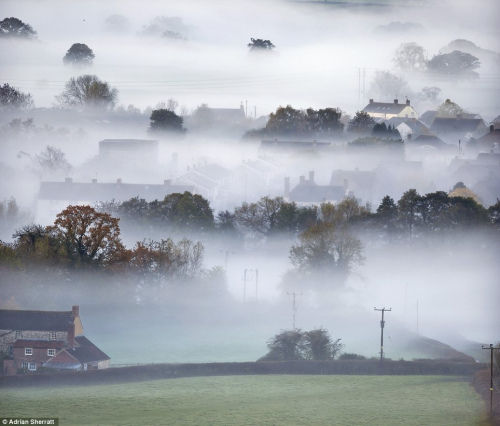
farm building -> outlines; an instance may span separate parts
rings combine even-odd
[[[406,100],[404,104],[399,103],[398,99],[394,99],[393,103],[378,102],[374,102],[374,100],[370,99],[369,103],[362,111],[366,113],[375,119],[379,118],[383,119],[388,120],[395,117],[410,118],[417,118],[418,115],[414,108],[410,104],[410,100]]]
[[[79,313],[79,306],[73,306],[71,311],[42,311],[20,310],[0,310],[0,350],[6,357],[3,364],[3,375],[12,375],[18,372],[35,372],[42,367],[58,369],[73,369],[82,370],[107,368],[110,358],[83,335],[83,328]]]

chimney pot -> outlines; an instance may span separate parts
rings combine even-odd
[[[93,178],[92,181],[92,183],[97,183],[97,179],[95,178]]]
[[[290,179],[289,177],[285,177],[284,180],[284,195],[287,199],[289,197],[290,193]]]
[[[72,308],[72,313],[74,317],[79,317],[79,305],[73,305]]]
[[[489,127],[490,133],[493,133],[495,129],[494,130],[494,126],[492,123]]]
[[[398,99],[394,99],[394,104],[398,104]]]
[[[309,171],[309,183],[314,183],[314,171]]]
[[[305,182],[305,176],[300,176],[299,181],[300,184],[304,184]]]
[[[170,179],[166,179],[165,181],[164,179],[164,185],[169,186],[171,185],[171,181]]]
[[[410,101],[408,98],[406,101],[406,105],[410,105]]]
[[[122,183],[122,179],[120,178],[118,178],[116,182],[117,184],[121,184]]]
[[[372,104],[373,104],[374,100],[373,99],[369,99],[369,103]]]

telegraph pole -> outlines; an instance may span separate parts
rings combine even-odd
[[[297,310],[296,297],[303,294],[294,292],[291,293],[287,292],[287,295],[291,295],[292,297],[292,318],[293,330],[297,329],[296,328],[296,312]]]
[[[380,311],[381,313],[381,319],[380,323],[381,331],[380,355],[380,360],[382,363],[384,357],[383,346],[384,326],[385,326],[384,315],[385,312],[389,312],[393,309],[392,308],[388,308],[382,307],[384,308],[378,308],[374,307],[375,312],[376,311]]]
[[[493,418],[493,393],[494,389],[493,376],[493,354],[494,350],[500,350],[500,346],[496,347],[494,347],[492,343],[488,346],[482,346],[483,351],[484,350],[490,350],[490,417]]]

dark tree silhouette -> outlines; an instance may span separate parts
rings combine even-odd
[[[33,101],[31,95],[28,93],[24,93],[13,87],[8,84],[4,84],[3,86],[0,86],[0,108],[29,108],[33,106]]]
[[[269,40],[251,38],[251,42],[247,45],[250,49],[251,50],[271,50],[275,48],[275,45]]]
[[[25,23],[19,19],[14,17],[9,17],[11,18],[6,18],[0,21],[0,37],[10,37],[17,38],[32,39],[36,37],[36,32],[30,25]]]
[[[428,63],[428,70],[432,72],[443,74],[459,76],[477,76],[477,73],[474,72],[480,65],[479,59],[471,54],[455,50],[450,53],[440,54],[433,57]]]
[[[358,111],[352,119],[350,120],[348,130],[351,132],[363,133],[367,133],[371,132],[375,125],[374,119],[367,113],[362,111]]]
[[[95,56],[92,50],[85,44],[80,43],[76,43],[72,45],[63,58],[63,62],[66,64],[81,65],[91,65]]]
[[[150,131],[155,132],[184,132],[185,130],[183,127],[183,118],[179,116],[174,112],[168,109],[158,109],[152,111],[150,118]]]

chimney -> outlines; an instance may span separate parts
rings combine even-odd
[[[75,327],[74,322],[69,325],[68,332],[67,341],[68,345],[70,348],[74,348],[75,346]]]
[[[489,127],[490,133],[493,133],[495,129],[493,124],[492,123]]]
[[[68,177],[66,178],[65,179],[65,183],[70,184],[73,182],[72,179],[73,178]]]
[[[309,171],[309,183],[314,183],[314,171]]]
[[[406,99],[406,105],[410,105],[410,100],[408,99]]]
[[[369,103],[372,104],[373,104],[374,100],[373,99],[369,99]]]
[[[170,186],[172,181],[170,180],[172,179],[168,179],[164,180],[164,185],[169,186]]]
[[[305,182],[305,176],[300,176],[299,180],[299,184],[304,184]]]
[[[122,183],[122,179],[120,178],[118,178],[116,182],[117,184],[121,184]]]
[[[74,318],[79,317],[79,305],[73,305],[72,308],[72,312]]]
[[[290,193],[290,179],[289,177],[285,177],[284,180],[284,197],[287,198],[289,197]]]
[[[398,104],[398,99],[394,99],[394,104]]]
[[[93,183],[97,183],[97,179],[95,178],[94,178],[90,181]]]

